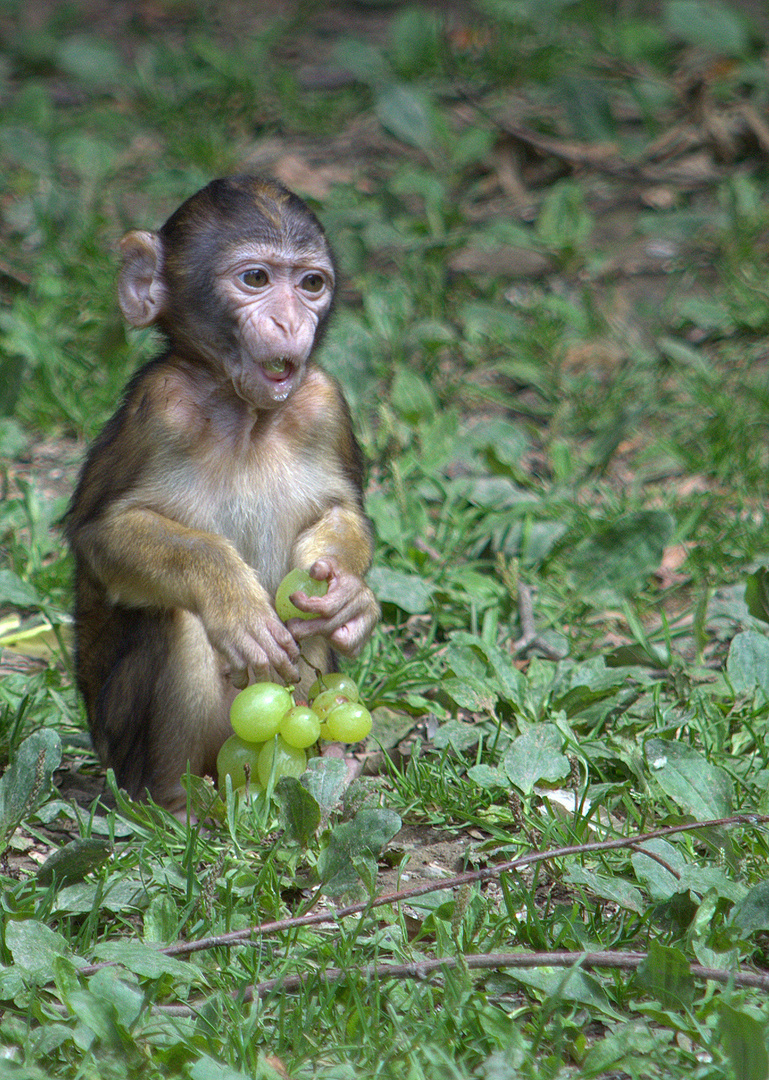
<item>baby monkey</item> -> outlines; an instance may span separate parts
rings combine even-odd
[[[335,652],[354,657],[371,633],[380,613],[364,578],[372,558],[372,537],[363,509],[361,455],[340,387],[311,359],[330,314],[335,288],[334,258],[319,221],[299,198],[271,180],[247,175],[213,181],[181,206],[157,233],[138,230],[124,236],[118,290],[121,311],[132,327],[156,326],[165,338],[165,351],[133,375],[119,407],[88,452],[64,525],[75,559],[76,672],[97,753],[132,797],[150,796],[173,813],[182,814],[187,802],[180,780],[186,771],[215,777],[217,752],[230,733],[229,708],[236,691],[251,681],[311,682],[310,664],[328,671]],[[295,605],[315,618],[281,623],[272,605],[276,587],[288,570],[297,566],[329,584],[324,597],[294,594]]]

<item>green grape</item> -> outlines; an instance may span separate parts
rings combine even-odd
[[[266,787],[272,774],[273,764],[275,758],[275,783],[284,776],[300,777],[306,769],[307,758],[304,749],[289,746],[282,737],[279,735],[264,744],[260,751],[257,763],[257,773],[259,781],[262,787]]]
[[[275,683],[264,682],[253,684],[247,687],[236,696],[232,703],[230,711],[230,719],[234,732],[246,741],[254,743],[266,742],[276,734],[282,717],[294,704],[291,694],[287,688]]]
[[[311,704],[321,693],[332,689],[349,701],[359,701],[359,691],[356,683],[350,676],[336,672],[331,672],[323,675],[313,683],[308,692],[307,698]]]
[[[319,718],[321,722],[325,722],[328,714],[331,710],[342,704],[348,703],[348,699],[342,694],[334,690],[326,690],[319,694],[312,702],[312,709]]]
[[[278,731],[279,734],[290,747],[304,749],[314,744],[320,736],[320,721],[316,713],[310,708],[306,706],[295,706],[286,713],[281,720]]]
[[[231,735],[222,745],[217,756],[217,767],[219,790],[223,795],[225,791],[225,777],[229,774],[234,789],[242,788],[246,783],[246,765],[249,769],[249,785],[253,787],[258,786],[257,771],[257,762],[262,745],[247,742],[236,735]]]
[[[333,741],[348,743],[358,742],[366,738],[372,729],[372,717],[368,709],[358,703],[349,702],[339,705],[328,714],[324,725],[328,733],[325,737]]]
[[[281,581],[275,595],[275,609],[280,619],[284,622],[292,618],[311,619],[318,616],[300,610],[290,601],[290,596],[297,592],[303,592],[310,596],[324,596],[328,590],[328,582],[324,580],[319,581],[311,577],[307,571],[298,568],[290,571]]]

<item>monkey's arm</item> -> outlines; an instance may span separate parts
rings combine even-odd
[[[288,683],[298,680],[298,648],[294,639],[276,616],[269,598],[256,575],[226,538],[186,527],[148,508],[117,502],[100,516],[80,524],[71,537],[73,545],[105,588],[111,601],[130,607],[184,608],[200,617],[211,644],[229,663],[235,685],[246,684],[249,668],[260,678],[269,678],[271,668]]]
[[[326,637],[337,651],[347,656],[355,656],[366,642],[378,620],[380,613],[377,600],[362,578],[371,565],[372,539],[367,521],[356,507],[334,506],[318,522],[299,537],[293,553],[293,564],[307,569],[313,578],[328,581],[328,591],[323,597],[312,597],[297,592],[292,598],[298,608],[316,616],[310,620],[292,619],[288,625],[296,640],[318,635]]]

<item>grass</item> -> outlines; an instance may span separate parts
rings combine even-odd
[[[767,427],[766,151],[753,118],[767,108],[766,29],[726,2],[667,0],[653,19],[642,4],[550,3],[487,0],[445,17],[421,6],[299,4],[283,17],[189,0],[131,10],[52,4],[32,18],[21,2],[0,7],[0,236],[1,610],[0,755],[8,767],[0,782],[0,1077],[369,1078],[658,1078],[761,1080],[767,1076],[767,805],[769,702]],[[112,410],[127,376],[154,348],[151,334],[126,335],[114,304],[115,242],[127,227],[153,227],[206,180],[253,162],[288,179],[317,209],[335,243],[345,282],[322,361],[344,381],[369,463],[367,506],[379,539],[371,581],[383,605],[384,622],[352,671],[375,714],[376,773],[346,788],[340,763],[328,761],[252,803],[222,802],[204,781],[189,778],[191,807],[215,815],[210,829],[181,825],[153,806],[132,804],[102,780],[71,680],[67,638],[71,567],[57,527],[78,455]],[[64,466],[45,466],[52,445]]]

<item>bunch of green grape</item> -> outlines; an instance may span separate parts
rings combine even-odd
[[[307,767],[307,751],[321,739],[354,744],[366,738],[372,729],[372,718],[368,709],[360,703],[358,687],[353,679],[341,672],[320,675],[308,692],[308,705],[296,704],[292,692],[287,687],[271,682],[256,683],[247,687],[236,696],[231,705],[230,718],[234,734],[227,739],[219,751],[217,762],[220,789],[224,792],[225,778],[229,774],[234,790],[246,786],[247,772],[250,784],[265,789],[272,774],[276,780],[284,776],[299,777]],[[323,595],[327,583],[314,581],[304,571],[293,571],[283,580],[276,596],[276,609],[281,618],[312,617],[298,611],[287,597],[301,589],[311,595]]]

